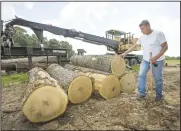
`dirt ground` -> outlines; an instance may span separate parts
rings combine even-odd
[[[2,125],[1,126],[2,130],[102,130],[138,130],[142,129],[149,130],[180,130],[180,68],[172,67],[166,67],[163,74],[164,80],[164,89],[163,87],[164,95],[164,100],[161,102],[156,102],[149,92],[147,96],[144,100],[140,101],[136,100],[136,94],[120,94],[119,97],[108,100],[105,100],[99,96],[92,95],[91,99],[90,99],[84,103],[77,105],[69,104],[67,109],[65,113],[61,116],[53,120],[46,123],[38,124],[34,124],[28,121],[22,113],[20,105],[21,97],[26,88],[26,84],[19,85],[18,87],[4,88],[2,92],[2,113],[1,117],[2,121]]]

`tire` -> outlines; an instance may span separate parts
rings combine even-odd
[[[138,64],[137,60],[134,58],[130,60],[130,66],[134,66]]]
[[[128,59],[125,59],[125,63],[130,66],[130,63]]]

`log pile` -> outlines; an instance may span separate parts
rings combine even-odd
[[[77,70],[83,72],[89,72],[103,74],[105,75],[112,74],[118,77],[120,81],[121,91],[121,92],[126,93],[132,93],[135,91],[136,87],[136,80],[134,74],[129,71],[126,67],[126,65],[124,59],[119,56],[115,55],[116,56],[110,55],[88,55],[83,56],[75,55],[76,56],[72,56],[70,59],[71,64],[68,64],[64,66],[65,68],[73,70]]]
[[[134,75],[130,72],[126,70],[126,65],[124,60],[118,56],[107,56],[90,55],[86,56],[75,56],[71,57],[71,64],[67,64],[63,67],[57,64],[50,64],[46,70],[36,67],[29,71],[29,81],[26,92],[23,99],[23,112],[28,119],[33,122],[45,122],[53,119],[63,114],[65,111],[69,102],[75,104],[79,104],[85,102],[90,98],[92,94],[99,95],[106,100],[111,98],[118,97],[121,92],[128,93],[132,93],[135,91],[135,87],[136,83]]]
[[[116,76],[105,72],[99,71],[92,69],[85,68],[81,67],[74,66],[74,65],[67,64],[63,67],[65,68],[76,72],[81,75],[87,76],[91,78],[93,83],[93,93],[96,94],[100,94],[103,98],[108,99],[115,97],[117,97],[120,93],[121,89],[118,77],[116,77]]]

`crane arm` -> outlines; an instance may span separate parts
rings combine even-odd
[[[116,51],[118,47],[118,43],[116,41],[112,40],[102,37],[94,35],[88,34],[89,33],[77,32],[76,30],[66,29],[50,25],[46,24],[44,24],[33,22],[20,18],[15,18],[10,22],[6,24],[6,28],[10,27],[14,25],[18,25],[28,27],[32,29],[35,33],[38,38],[38,39],[43,40],[43,31],[47,31],[56,35],[60,35],[66,37],[68,37],[81,40],[87,42],[92,43],[98,45],[104,45],[113,49]]]

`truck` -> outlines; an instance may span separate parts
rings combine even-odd
[[[86,33],[79,31],[74,30],[76,29],[67,29],[59,27],[54,26],[49,24],[45,24],[34,22],[20,18],[16,17],[9,22],[5,24],[5,29],[1,31],[1,36],[5,36],[3,38],[3,45],[1,45],[1,50],[1,54],[5,50],[2,50],[5,46],[6,48],[6,52],[8,46],[9,54],[11,54],[13,48],[15,50],[20,47],[13,47],[14,44],[13,39],[14,26],[17,25],[27,27],[33,30],[39,41],[40,42],[39,49],[41,49],[41,53],[39,53],[39,55],[47,49],[44,49],[43,42],[43,31],[47,31],[56,35],[60,35],[62,36],[80,40],[86,42],[93,44],[99,45],[103,45],[107,47],[107,50],[112,52],[114,52],[109,55],[119,54],[123,53],[131,47],[138,39],[139,38],[135,38],[132,36],[134,35],[129,32],[127,33],[123,31],[112,29],[106,31],[105,33],[105,37],[101,37],[99,36]],[[125,59],[126,64],[131,66],[136,65],[141,63],[141,59],[136,55],[132,54],[128,54],[124,59]],[[134,51],[138,51],[141,49],[138,45],[134,50]],[[46,54],[48,53],[43,53]]]

